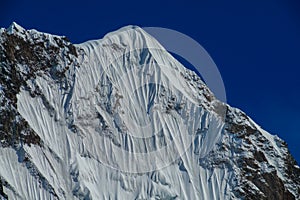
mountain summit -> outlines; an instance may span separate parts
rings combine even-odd
[[[193,72],[185,68],[175,59],[150,35],[137,26],[128,26],[106,35],[103,39],[90,41],[80,44],[73,44],[65,37],[42,33],[35,30],[26,30],[14,22],[8,29],[0,28],[0,195],[0,199],[201,199],[300,199],[300,168],[289,152],[286,143],[278,137],[267,133],[243,112],[217,100],[202,80]]]

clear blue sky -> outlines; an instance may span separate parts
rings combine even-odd
[[[74,43],[79,43],[91,39],[99,39],[106,33],[126,25],[131,24],[142,26],[154,26],[170,28],[185,33],[200,43],[209,53],[217,65],[224,80],[229,104],[242,109],[266,130],[283,138],[288,144],[293,156],[300,162],[300,78],[300,2],[296,0],[256,0],[210,1],[206,0],[201,3],[195,1],[108,1],[91,0],[81,1],[65,1],[61,0],[43,1],[30,1],[2,0],[0,4],[0,27],[8,27],[11,22],[15,21],[26,28],[34,28],[42,31],[66,36]]]

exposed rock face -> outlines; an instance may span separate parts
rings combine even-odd
[[[218,101],[197,75],[185,68],[162,49],[158,42],[138,27],[127,27],[106,36],[103,40],[91,41],[74,46],[67,38],[25,29],[14,23],[8,29],[0,29],[0,199],[240,199],[300,199],[300,168],[289,152],[286,143],[276,136],[271,135],[262,129],[243,112]],[[176,154],[182,147],[176,139],[191,138],[183,154]],[[166,151],[151,157],[146,156],[165,147]],[[158,134],[147,136],[149,130]]]
[[[55,66],[59,62],[58,58],[61,51],[67,49],[66,54],[67,54],[66,58],[71,62],[73,62],[69,56],[77,56],[75,48],[66,38],[54,37],[54,43],[49,43],[49,39],[46,34],[42,34],[34,31],[30,33],[25,30],[16,24],[12,24],[9,30],[1,32],[0,60],[1,66],[0,82],[1,88],[1,108],[0,120],[1,130],[0,140],[3,147],[16,145],[22,143],[29,144],[36,144],[40,145],[41,141],[39,137],[29,126],[27,122],[17,111],[17,95],[20,91],[21,87],[30,92],[32,96],[41,95],[36,87],[34,91],[27,85],[27,81],[34,81],[34,80],[38,73],[51,73],[52,76],[62,78],[67,67],[60,71],[55,70]]]
[[[300,170],[295,162],[291,160],[288,165],[287,158],[291,156],[287,148],[287,144],[277,137],[274,140],[281,151],[281,152],[276,151],[269,140],[264,136],[263,132],[255,127],[241,125],[231,118],[230,114],[227,118],[228,131],[234,134],[239,134],[238,139],[240,143],[244,144],[239,151],[252,151],[252,157],[242,157],[236,160],[236,165],[241,167],[240,181],[244,183],[237,193],[241,196],[247,199],[295,199],[295,196],[287,189],[295,186],[287,185],[291,183],[291,182],[285,180],[292,180],[292,184],[293,185],[299,185],[299,178],[290,178],[290,173],[294,177],[299,177]],[[269,160],[278,159],[281,157],[281,162],[283,161],[282,165],[277,168],[273,166]],[[249,120],[247,116],[243,113],[239,113],[242,115],[243,121]],[[292,168],[288,171],[287,166],[292,166]],[[278,176],[284,176],[283,180]]]

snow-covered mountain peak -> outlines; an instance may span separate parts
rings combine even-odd
[[[103,39],[85,42],[93,45],[94,47],[98,47],[100,52],[101,50],[109,54],[113,54],[114,58],[116,59],[124,54],[131,52],[142,51],[151,53],[153,56],[157,56],[156,54],[164,53],[163,57],[168,55],[168,60],[174,60],[174,58],[170,55],[168,53],[155,39],[141,28],[137,26],[130,25],[119,29],[104,36]],[[106,52],[108,46],[114,51],[111,51]],[[81,46],[86,44],[84,43],[79,45]],[[161,59],[156,59],[159,60]]]
[[[17,32],[21,32],[20,33],[27,31],[26,30],[15,22],[12,22],[12,23],[7,30],[8,30],[8,33],[12,34]]]
[[[195,73],[185,68],[175,59],[150,35],[137,26],[128,26],[108,34],[102,39],[74,45],[66,38],[21,28],[17,25],[12,26],[16,28],[0,29],[0,61],[1,65],[0,82],[0,157],[0,197],[14,199],[258,199],[299,199],[300,170],[282,140],[269,134],[257,125],[243,112],[217,100],[207,87]]]

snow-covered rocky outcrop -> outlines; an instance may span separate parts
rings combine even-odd
[[[108,34],[103,39],[91,41],[80,44],[72,44],[67,38],[25,29],[14,23],[9,28],[0,30],[0,189],[0,198],[5,199],[171,199],[300,199],[300,171],[299,167],[288,151],[286,143],[279,138],[266,132],[241,111],[217,100],[207,87],[195,73],[187,69],[172,57],[154,38],[138,27],[129,26]]]

